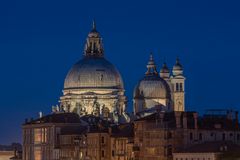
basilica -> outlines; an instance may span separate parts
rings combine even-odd
[[[123,81],[121,75],[114,65],[109,62],[104,56],[104,51],[102,39],[99,32],[96,29],[95,23],[93,23],[93,27],[91,31],[88,35],[85,46],[83,58],[73,65],[73,66],[68,73],[65,79],[64,87],[63,91],[63,95],[60,99],[60,110],[66,112],[72,112],[76,113],[80,116],[89,115],[93,115],[107,119],[112,120],[117,123],[117,122],[122,121],[124,122],[129,121],[129,117],[125,112],[126,102],[126,98],[124,94],[124,86]]]
[[[169,69],[166,62],[163,63],[161,68],[158,68],[151,53],[149,59],[146,63],[146,70],[136,83],[133,93],[133,113],[126,113],[127,103],[127,99],[125,93],[124,85],[121,74],[115,66],[105,58],[102,38],[96,27],[95,21],[93,23],[92,28],[88,34],[85,44],[83,57],[74,64],[66,76],[63,89],[63,95],[60,97],[58,105],[52,107],[52,113],[46,115],[40,114],[39,117],[26,119],[22,127],[23,133],[23,160],[147,160],[151,159],[156,160],[179,160],[183,158],[201,159],[203,155],[197,154],[192,157],[186,157],[188,148],[206,143],[227,142],[222,145],[240,145],[240,131],[238,125],[238,111],[221,111],[221,116],[214,111],[208,113],[201,117],[195,112],[185,111],[185,77],[183,71],[183,67],[178,57],[172,69]],[[214,156],[210,155],[204,160],[211,160]]]
[[[104,51],[102,39],[99,32],[97,31],[95,22],[93,22],[92,30],[90,32],[87,37],[85,45],[83,58],[73,65],[69,71],[65,79],[63,91],[63,96],[60,97],[60,107],[58,106],[53,107],[54,112],[62,111],[63,112],[72,112],[76,113],[80,116],[89,115],[93,115],[105,119],[114,121],[116,123],[130,122],[130,117],[126,112],[126,98],[124,94],[125,89],[121,75],[115,66],[104,57]],[[137,82],[134,92],[134,111],[135,115],[143,116],[157,108],[167,111],[184,111],[184,86],[185,78],[183,74],[183,68],[178,58],[173,68],[172,73],[169,70],[166,63],[164,63],[159,73],[158,72],[152,54],[150,54],[149,60],[146,66],[147,70],[139,82]]]

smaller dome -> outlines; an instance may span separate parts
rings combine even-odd
[[[156,71],[156,66],[152,54],[150,54],[150,58],[148,63],[147,66],[147,71],[145,74],[144,78],[141,80],[139,82],[136,86],[134,92],[134,98],[152,98],[169,99],[170,97],[170,90],[169,86],[165,80],[159,76],[157,70]]]
[[[166,81],[157,75],[152,75],[154,76],[146,76],[141,80],[139,82],[136,86],[134,92],[134,98],[155,98],[166,99],[170,99],[170,89]]]

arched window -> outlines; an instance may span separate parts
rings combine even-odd
[[[176,83],[176,91],[179,91],[179,83]]]
[[[95,52],[96,48],[96,43],[94,41],[93,45],[93,49]]]
[[[180,83],[180,91],[183,91],[183,83]]]

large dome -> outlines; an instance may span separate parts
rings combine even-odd
[[[63,92],[63,96],[60,97],[60,101],[61,109],[66,112],[73,112],[77,113],[81,116],[88,115],[92,115],[106,119],[116,123],[129,121],[129,117],[125,114],[126,102],[126,98],[124,94],[125,91],[122,79],[120,74],[113,64],[104,58],[104,49],[102,39],[99,32],[96,30],[96,26],[93,21],[93,27],[87,37],[83,53],[84,57],[71,67],[65,79]]]
[[[64,85],[64,89],[71,89],[90,88],[98,88],[123,89],[123,82],[120,74],[116,68],[108,61],[105,58],[101,57],[85,57],[79,61],[74,65],[73,66],[68,73],[65,79]]]
[[[153,75],[151,76],[146,76],[141,80],[139,82],[136,86],[134,92],[134,98],[152,98],[169,99],[170,97],[170,89],[166,81],[157,75]]]

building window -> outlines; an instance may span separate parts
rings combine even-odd
[[[169,146],[167,149],[167,156],[171,156],[172,154],[172,146]]]
[[[101,142],[104,143],[104,137],[102,137]]]
[[[167,137],[167,139],[171,139],[172,137],[172,133],[170,132],[168,132]]]
[[[223,133],[222,135],[222,139],[224,142],[225,138],[225,133]]]
[[[112,151],[112,157],[116,156],[115,155],[115,153],[113,149]]]
[[[199,136],[199,140],[202,140],[202,133],[200,133]]]
[[[42,137],[43,139],[42,134],[43,136],[42,132],[42,128],[35,128],[34,131],[34,144],[40,144],[42,141]]]
[[[42,160],[42,154],[41,147],[35,146],[34,149],[34,160]]]
[[[237,139],[239,142],[240,138],[240,134],[237,134]]]
[[[194,139],[193,138],[193,133],[191,131],[190,136],[190,140]]]
[[[104,150],[102,150],[102,157],[104,157]]]

